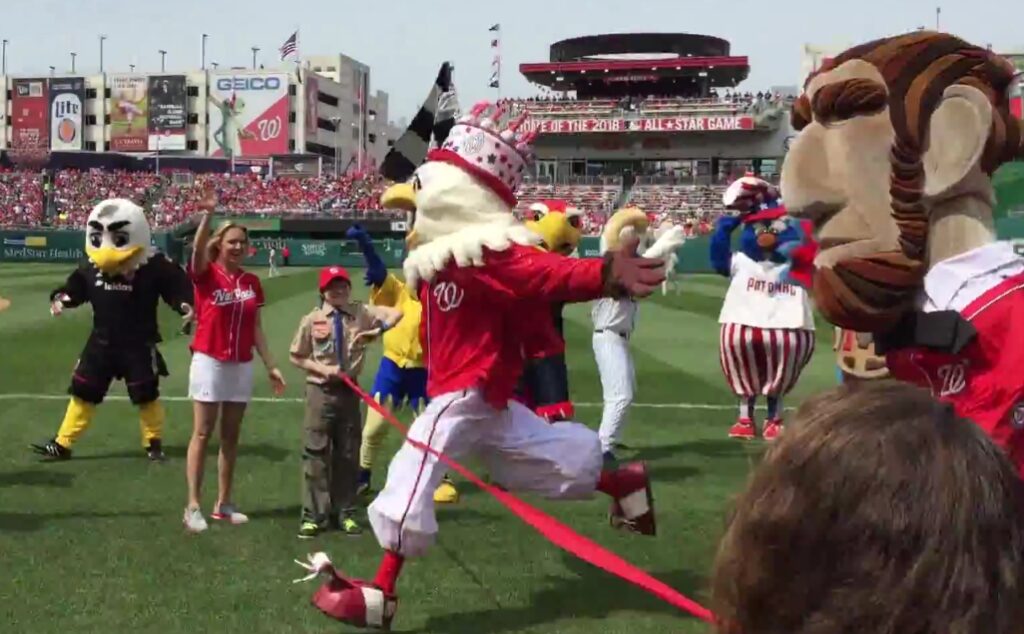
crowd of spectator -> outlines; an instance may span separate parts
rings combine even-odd
[[[53,171],[48,178],[35,171],[0,171],[0,226],[48,226],[60,228],[80,228],[94,205],[101,200],[113,197],[128,198],[149,210],[153,228],[171,228],[198,213],[198,205],[205,191],[216,191],[222,213],[268,215],[314,214],[319,216],[358,217],[380,214],[379,197],[388,183],[376,174],[343,175],[337,178],[268,178],[259,174],[197,174],[185,179],[149,172],[78,170]],[[552,184],[528,182],[521,187],[517,212],[521,216],[533,202],[548,199],[565,199],[583,212],[582,230],[585,235],[597,235],[617,205],[625,203],[641,208],[661,222],[667,219],[683,226],[689,235],[709,234],[715,219],[721,212],[722,185],[635,184],[624,198],[621,182],[613,179],[605,183]]]
[[[164,224],[175,224],[196,213],[203,193],[211,189],[216,192],[222,209],[227,213],[269,215],[286,213],[293,214],[348,215],[380,211],[379,200],[386,181],[374,174],[356,176],[344,175],[334,178],[279,178],[269,179],[257,174],[198,174],[191,185],[170,184],[165,189],[162,198],[153,205],[154,216]]]
[[[43,179],[41,173],[29,171],[17,171],[1,170],[0,175],[0,226],[25,225],[33,226],[42,223],[44,210],[44,200]]]
[[[308,214],[347,216],[381,213],[379,198],[387,183],[375,173],[342,175],[338,177],[270,178],[257,174],[198,174],[186,179],[177,179],[167,173],[115,170],[86,170],[61,169],[51,172],[48,179],[39,171],[0,171],[0,226],[26,226],[81,227],[93,206],[103,199],[117,197],[130,199],[151,212],[151,222],[155,228],[173,227],[198,212],[198,201],[210,189],[216,192],[222,211],[226,213],[267,215]]]

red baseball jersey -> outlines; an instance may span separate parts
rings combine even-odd
[[[540,251],[533,247],[513,245],[504,251],[485,250],[483,267],[460,267],[452,261],[429,282],[420,283],[419,292],[424,312],[421,324],[421,336],[428,373],[428,395],[433,398],[443,394],[464,389],[481,388],[488,403],[503,410],[511,398],[524,364],[523,344],[527,330],[523,325],[537,316],[535,309],[540,304],[546,312],[552,302],[581,302],[598,298],[603,294],[602,259],[575,259]]]
[[[995,442],[1005,449],[1020,472],[1024,476],[1024,318],[1024,273],[1006,279],[984,293],[960,312],[974,327],[978,335],[957,355],[921,348],[909,348],[890,352],[887,356],[887,363],[892,376],[930,389],[936,397],[953,404],[958,415],[973,421],[986,431]]]
[[[223,362],[247,362],[253,359],[257,313],[265,301],[259,278],[250,272],[240,270],[232,274],[216,263],[210,263],[204,273],[196,275],[190,270],[194,288],[196,317],[197,323],[191,347],[192,352],[200,352]]]

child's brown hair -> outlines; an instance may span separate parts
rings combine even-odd
[[[832,389],[807,400],[758,468],[738,500],[716,558],[712,582],[713,601],[721,633],[732,634],[1021,634],[1024,622],[1024,485],[1001,450],[974,424],[959,418],[923,390],[888,379]]]

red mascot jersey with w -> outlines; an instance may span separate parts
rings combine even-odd
[[[1024,477],[1024,274],[1010,277],[986,292],[966,307],[960,314],[976,328],[977,335],[960,354],[954,355],[921,348],[908,348],[887,354],[887,362],[893,377],[929,388],[936,397],[953,404],[958,415],[975,422],[999,445],[1005,449],[1020,473]]]

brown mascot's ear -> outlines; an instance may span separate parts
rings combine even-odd
[[[930,119],[928,149],[922,157],[926,178],[924,195],[928,197],[938,196],[958,185],[979,161],[985,148],[992,123],[993,113],[989,99],[979,90],[967,85],[955,85],[945,89],[942,99]]]

